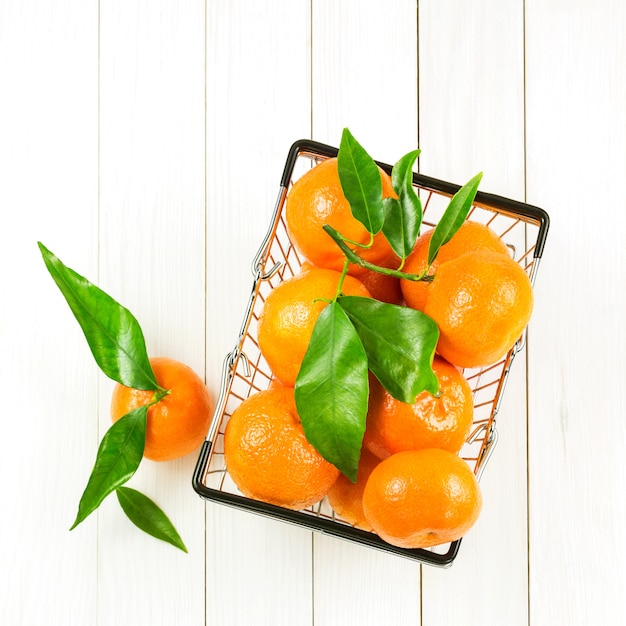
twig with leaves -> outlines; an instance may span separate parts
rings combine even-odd
[[[370,242],[364,245],[349,241],[328,224],[323,227],[345,254],[345,263],[336,296],[322,311],[317,321],[295,385],[296,404],[306,437],[322,456],[335,465],[351,480],[355,482],[366,420],[369,392],[369,371],[375,376],[394,398],[411,404],[421,391],[438,394],[438,380],[431,367],[439,335],[437,324],[421,311],[368,298],[341,295],[341,284],[351,264],[384,274],[410,280],[432,280],[427,269],[419,275],[403,272],[402,268],[419,235],[423,216],[422,204],[414,188],[412,168],[421,151],[414,150],[402,157],[392,168],[392,185],[397,198],[383,198],[380,172],[376,163],[348,130],[344,129],[337,158],[340,183],[353,215],[370,233]],[[449,241],[468,216],[482,176],[480,172],[454,194],[432,236],[428,254],[428,265],[432,264],[442,246]],[[401,261],[397,269],[381,267],[367,261],[358,254],[358,247],[370,248],[376,235],[381,231]]]
[[[159,386],[149,361],[143,331],[133,314],[98,287],[65,265],[41,243],[38,243],[45,265],[64,297],[81,328],[97,364],[103,373],[112,380],[125,386],[154,392],[152,402],[131,411],[114,423],[103,436],[96,457],[95,463],[79,503],[76,518],[70,530],[75,528],[97,509],[107,496],[115,492],[121,508],[132,522],[143,531],[186,552],[187,548],[169,518],[152,500],[137,490],[123,486],[137,471],[144,454],[149,406],[158,402],[170,392]]]

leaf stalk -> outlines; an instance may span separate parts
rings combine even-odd
[[[419,274],[413,274],[376,265],[362,258],[347,245],[345,240],[339,232],[331,226],[327,224],[322,227],[335,242],[345,255],[348,263],[355,264],[365,269],[368,269],[386,275],[413,281],[420,281],[431,282],[434,277],[430,275],[425,271]]]

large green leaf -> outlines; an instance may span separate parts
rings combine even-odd
[[[138,528],[156,538],[172,545],[187,553],[188,551],[180,536],[166,514],[149,498],[137,490],[127,487],[117,487],[116,494],[120,505],[127,516]]]
[[[325,459],[332,463],[352,481],[356,480],[362,440],[365,429],[369,390],[367,357],[353,326],[337,302],[333,302],[323,309],[317,321],[295,385],[295,398],[298,411],[307,439]]]
[[[373,235],[377,234],[383,226],[384,216],[381,175],[378,167],[374,161],[346,127],[343,132],[337,157],[338,172],[342,189],[345,196],[350,205],[353,216]]]
[[[99,506],[106,497],[134,475],[142,459],[145,446],[148,405],[133,410],[112,424],[102,439],[98,451],[94,467],[80,501],[76,518],[70,530],[74,528]]]
[[[66,300],[82,329],[92,353],[100,369],[110,378],[126,386],[146,390],[159,389],[148,358],[143,333],[138,322],[131,312],[85,278],[66,266],[42,244],[38,243],[39,247],[47,268]]]
[[[436,323],[422,312],[406,307],[384,303],[373,299],[357,296],[342,296],[337,301],[350,319],[359,336],[367,354],[369,368],[393,397],[407,403],[413,403],[417,395],[425,390],[433,394],[438,393],[438,380],[432,369],[432,363],[439,333]]]
[[[409,255],[415,244],[421,225],[423,213],[421,202],[413,185],[413,174],[412,167],[421,150],[415,150],[402,157],[394,166],[392,172],[392,185],[399,199],[389,198],[384,199],[385,217],[382,231],[394,251],[401,259],[405,259]]]
[[[428,265],[432,264],[436,257],[440,248],[451,239],[466,219],[468,215],[477,192],[482,176],[482,172],[475,176],[455,193],[444,213],[436,226],[430,241],[428,255]]]

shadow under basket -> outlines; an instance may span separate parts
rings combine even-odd
[[[425,549],[402,549],[389,544],[373,533],[355,528],[338,517],[325,499],[308,509],[295,511],[251,499],[242,495],[228,474],[224,458],[223,433],[230,415],[249,396],[268,387],[272,378],[271,370],[261,355],[256,338],[257,322],[266,297],[280,282],[298,273],[303,261],[290,241],[284,218],[284,204],[291,185],[314,165],[337,154],[337,148],[307,140],[294,142],[288,154],[270,227],[252,263],[252,290],[235,348],[225,357],[219,397],[207,437],[201,449],[193,477],[193,489],[205,499],[293,524],[364,546],[432,565],[445,567],[451,565],[459,551],[461,540]],[[478,192],[468,218],[489,225],[508,246],[514,259],[522,266],[534,284],[549,225],[549,217],[543,209],[494,195]],[[479,479],[497,441],[495,422],[508,376],[515,357],[525,346],[525,332],[505,357],[497,363],[481,369],[467,369],[463,372],[473,391],[474,407],[474,421],[471,433],[460,453]],[[421,199],[424,210],[423,229],[435,226],[446,208],[451,197],[461,186],[414,173],[413,184]],[[391,173],[391,165],[377,162],[381,168]]]

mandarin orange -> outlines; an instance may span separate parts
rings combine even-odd
[[[344,195],[340,182],[336,158],[330,158],[314,166],[295,182],[287,197],[285,209],[285,218],[290,239],[301,254],[316,266],[338,270],[342,269],[345,258],[344,254],[329,235],[322,229],[327,223],[349,240],[358,244],[369,244],[371,236],[361,223],[353,217],[350,206]],[[391,266],[400,262],[382,233],[377,233],[370,248],[366,249],[352,243],[350,247],[355,250],[365,259],[377,265]],[[390,176],[381,170],[383,197],[395,197]],[[351,266],[350,273],[358,266]]]
[[[477,480],[466,462],[453,452],[433,448],[421,450],[400,452],[387,458],[374,468],[367,482],[363,495],[363,508],[365,516],[375,532],[388,543],[404,548],[424,548],[457,540],[467,533],[477,520],[482,506],[482,497]]]
[[[362,502],[363,492],[369,476],[380,460],[366,448],[362,448],[359,462],[356,483],[351,481],[341,473],[327,494],[328,501],[334,511],[341,519],[354,526],[361,529],[371,531],[371,526],[364,517]]]
[[[273,373],[284,385],[294,387],[302,361],[308,347],[315,324],[322,310],[335,295],[339,284],[341,273],[334,270],[313,267],[282,282],[269,293],[264,304],[258,320],[257,338],[260,350]],[[370,297],[368,290],[357,279],[346,275],[342,287],[342,294]]]
[[[429,230],[420,235],[411,253],[406,260],[403,271],[410,274],[420,274],[428,269],[428,274],[433,275],[441,264],[468,252],[478,250],[489,250],[510,256],[509,249],[496,233],[488,226],[478,222],[468,220],[464,222],[450,240],[441,247],[434,262],[427,269],[428,250],[434,229]],[[430,283],[425,281],[415,281],[405,279],[401,281],[401,290],[407,305],[418,310],[424,311]]]
[[[438,325],[440,330],[437,352],[447,360],[461,368],[483,367],[493,364],[506,355],[520,337],[530,318],[533,307],[533,293],[530,279],[520,265],[507,255],[483,250],[464,254],[440,265],[430,286],[425,311]]]
[[[169,461],[189,454],[201,445],[207,434],[213,410],[213,401],[210,393],[202,380],[190,367],[175,360],[163,357],[154,357],[150,362],[158,384],[169,393],[148,409],[146,437],[144,456],[153,461]],[[151,403],[155,395],[154,391],[133,389],[116,383],[113,392],[111,402],[111,417],[114,422],[132,410]]]
[[[371,384],[367,423],[363,445],[378,457],[384,459],[397,452],[427,448],[439,448],[458,453],[469,435],[473,420],[473,401],[471,388],[459,370],[441,357],[436,356],[433,362],[433,369],[439,381],[439,396],[434,396],[426,391],[421,392],[412,404],[405,403],[392,397],[377,380],[373,379]]]
[[[382,302],[399,305],[403,303],[403,296],[399,278],[381,273],[376,271],[357,267],[349,272],[350,274],[359,280],[368,290],[372,297]]]
[[[286,387],[277,387],[256,393],[245,400],[235,409],[227,423],[224,436],[224,452],[227,471],[240,491],[247,497],[295,510],[309,507],[323,498],[336,480],[340,471],[323,458],[306,439],[296,408],[293,389]]]

